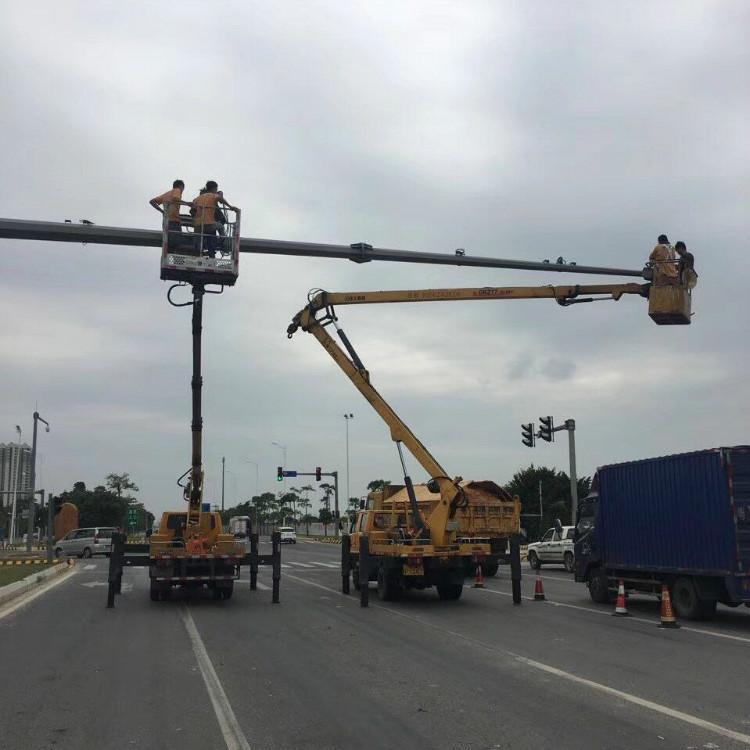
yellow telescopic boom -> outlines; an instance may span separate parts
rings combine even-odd
[[[553,299],[563,306],[604,299],[618,300],[625,294],[649,298],[651,284],[615,284],[524,287],[493,287],[351,292],[335,293],[318,290],[311,294],[309,304],[295,316],[287,331],[289,339],[300,328],[314,336],[386,423],[400,454],[418,537],[425,537],[427,532],[435,545],[448,544],[453,533],[450,522],[457,508],[466,503],[458,479],[451,479],[440,464],[371,384],[369,373],[338,323],[334,306],[394,303],[481,300]],[[433,487],[440,492],[441,499],[427,519],[421,519],[411,481],[406,470],[401,452],[402,442],[431,478]],[[688,320],[658,319],[650,308],[651,317],[658,323],[689,322],[689,292],[681,287],[674,287],[676,292],[688,295]],[[341,348],[326,329],[332,323],[346,351]]]

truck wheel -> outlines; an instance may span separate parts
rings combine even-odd
[[[460,599],[463,591],[463,584],[437,584],[437,590],[440,599],[444,601],[451,601]]]
[[[570,552],[566,552],[563,557],[563,561],[566,572],[571,573],[574,571],[574,555]]]
[[[225,588],[220,589],[222,598],[225,600],[231,599],[233,592],[233,582],[230,582],[230,586]]]
[[[151,584],[150,589],[150,597],[151,601],[159,601],[160,597],[160,590],[158,586]]]
[[[528,561],[529,565],[532,569],[537,570],[541,568],[541,563],[536,552],[532,550],[532,551],[528,553]]]
[[[499,567],[499,562],[495,561],[497,562],[485,563],[482,564],[482,572],[485,577],[493,577],[497,574]]]
[[[691,577],[681,577],[674,582],[671,593],[672,603],[676,613],[679,618],[694,620],[700,619],[704,616],[703,611],[702,602],[699,598],[697,592],[694,582]]]
[[[393,575],[387,573],[381,566],[378,571],[377,588],[378,597],[383,601],[393,601],[398,599],[401,593],[399,584]]]
[[[599,571],[594,574],[589,580],[588,585],[590,596],[595,603],[602,604],[610,603],[611,599],[608,577],[605,572]]]
[[[361,586],[359,576],[359,567],[356,565],[352,565],[351,569],[352,583],[353,586],[356,591],[360,591]]]

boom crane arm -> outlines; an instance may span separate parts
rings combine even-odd
[[[309,304],[296,315],[286,331],[290,339],[299,328],[313,335],[386,423],[400,454],[417,537],[424,538],[428,533],[435,545],[449,544],[449,523],[456,511],[465,501],[458,479],[451,479],[441,465],[379,393],[371,383],[369,373],[338,322],[334,307],[338,305],[351,305],[411,302],[520,299],[552,299],[564,306],[575,303],[604,299],[619,300],[624,293],[648,297],[650,284],[621,284],[526,287],[495,287],[383,291],[344,293],[330,293],[321,290],[311,296]],[[421,516],[411,481],[406,470],[401,451],[402,442],[439,488],[440,500],[425,521]],[[326,329],[332,323],[346,351],[342,349]],[[580,295],[607,295],[595,298]]]

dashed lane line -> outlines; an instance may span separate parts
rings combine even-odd
[[[377,603],[377,608],[388,613],[444,633],[494,653],[501,654],[531,668],[586,687],[592,690],[616,697],[629,703],[698,728],[706,730],[727,738],[750,746],[750,736],[698,717],[617,689],[579,676],[469,636],[463,633],[446,628],[409,614]],[[358,599],[346,595],[335,589],[295,576],[286,576],[305,585],[316,587],[337,594],[351,602],[358,603]]]
[[[187,632],[222,734],[228,750],[252,750],[237,720],[192,617],[187,605],[183,604],[181,608],[181,617]]]
[[[92,570],[97,568],[98,567],[94,564],[88,564],[83,566],[83,570]]]

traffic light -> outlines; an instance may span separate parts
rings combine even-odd
[[[282,482],[284,478],[283,469],[280,465],[277,469],[277,480],[278,482]]]
[[[528,447],[534,447],[535,442],[534,437],[534,426],[532,422],[527,424],[522,424],[522,443]]]
[[[56,516],[60,512],[63,502],[62,498],[59,496],[57,496],[52,499],[53,507],[53,511]]]
[[[315,472],[316,481],[320,482],[322,477],[322,472],[321,467],[316,467]]]
[[[554,438],[554,431],[553,416],[539,417],[540,423],[539,436],[544,440],[548,442],[552,442]]]

